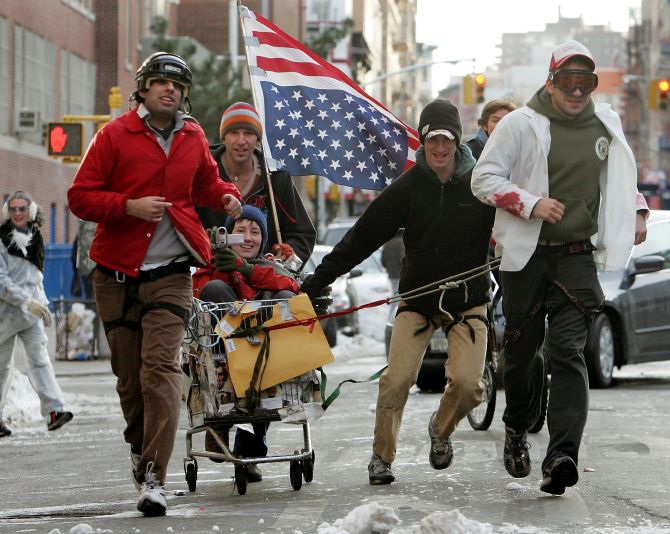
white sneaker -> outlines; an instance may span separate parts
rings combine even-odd
[[[154,462],[148,462],[144,480],[141,486],[139,499],[136,508],[146,516],[158,516],[165,515],[167,506],[164,487],[159,482],[153,470]]]
[[[138,466],[141,459],[141,455],[133,453],[131,449],[130,459],[131,461],[131,477],[134,485],[137,491],[141,491],[142,478],[141,474],[138,470]]]

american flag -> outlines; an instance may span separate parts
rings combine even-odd
[[[365,189],[381,190],[415,162],[415,152],[420,144],[417,131],[405,124],[365,92],[341,71],[315,54],[267,20],[245,7],[239,6],[255,106],[264,123],[263,150],[269,171],[284,169],[294,176],[316,175],[325,177],[334,183]]]

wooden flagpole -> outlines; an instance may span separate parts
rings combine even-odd
[[[280,230],[276,206],[272,183],[271,178],[271,174],[267,166],[265,154],[263,154],[263,160],[269,193],[270,205],[276,233],[277,237],[277,241],[280,245],[282,242],[281,230]],[[245,41],[244,47],[247,60],[247,67],[251,81],[252,78],[250,66],[249,55],[247,51],[247,45]],[[240,26],[244,35],[245,35],[243,23],[239,8],[241,7],[241,0],[237,0],[238,8],[238,12],[240,20]],[[253,82],[251,82],[251,89],[254,102],[254,107],[258,109],[256,104],[257,100],[255,92],[255,87]],[[263,135],[265,135],[265,128],[263,128]],[[262,149],[262,142],[261,145],[261,153],[263,153]]]

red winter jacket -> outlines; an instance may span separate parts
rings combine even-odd
[[[267,260],[254,260],[253,269],[250,276],[246,278],[238,271],[225,272],[216,270],[214,266],[198,269],[193,275],[193,295],[199,299],[200,292],[207,282],[214,280],[221,280],[227,283],[236,293],[241,300],[253,300],[260,291],[267,290],[276,291],[285,290],[292,291],[297,295],[300,291],[300,285],[290,276],[279,273]]]
[[[224,194],[231,194],[240,199],[236,186],[219,180],[217,166],[210,154],[207,140],[201,127],[193,120],[187,119],[181,129],[175,133],[169,153],[167,157],[155,137],[138,115],[136,107],[109,123],[95,135],[68,192],[69,209],[78,217],[98,224],[89,254],[92,260],[107,267],[136,277],[148,249],[156,224],[126,214],[126,201],[147,196],[162,196],[173,205],[166,210],[176,231],[183,238],[193,257],[193,264],[204,266],[209,265],[211,260],[210,242],[193,205],[202,205],[220,210],[224,209],[221,198]]]

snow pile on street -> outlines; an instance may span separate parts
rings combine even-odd
[[[385,348],[384,343],[364,335],[358,335],[351,337],[347,337],[338,332],[337,345],[331,349],[337,361],[345,361],[349,359],[363,357],[370,355],[381,355],[385,354]]]
[[[353,510],[343,519],[338,519],[331,525],[326,522],[319,525],[317,534],[548,534],[548,531],[534,527],[521,527],[517,525],[506,525],[496,530],[490,523],[482,523],[467,518],[457,509],[446,511],[435,512],[427,516],[418,524],[413,525],[407,529],[396,527],[401,522],[392,508],[373,502],[358,507]]]
[[[389,306],[385,304],[382,305],[357,311],[358,316],[359,334],[363,336],[368,337],[381,342],[384,342],[385,327],[389,311]],[[390,290],[387,295],[380,295],[372,293],[367,294],[363,296],[360,304],[372,302],[381,298],[385,298],[390,297]]]
[[[20,423],[37,422],[42,420],[40,412],[40,403],[39,398],[29,383],[27,376],[14,369],[11,379],[11,384],[6,398],[6,402],[3,411],[3,415],[6,420],[15,423]]]
[[[413,534],[492,534],[496,533],[501,534],[540,534],[547,531],[533,527],[524,528],[517,525],[507,525],[496,530],[490,523],[483,523],[469,519],[462,514],[458,509],[448,511],[441,511],[432,513],[423,519],[419,525],[412,525],[410,532]]]
[[[469,519],[457,509],[449,511],[440,511],[432,513],[424,518],[420,523],[404,528],[399,527],[400,520],[392,508],[374,502],[357,507],[344,518],[336,520],[332,525],[326,522],[318,526],[317,534],[551,534],[557,532],[533,526],[527,526],[523,527],[515,524],[506,524],[500,527],[495,527],[489,523],[484,523]],[[670,528],[654,526],[650,521],[645,521],[638,525],[619,528],[593,528],[583,531],[590,534],[670,534]],[[634,525],[635,520],[629,519],[629,525]],[[296,529],[295,533],[301,532]]]
[[[86,523],[82,523],[73,527],[69,530],[69,534],[91,534],[108,533],[112,533],[114,530],[106,529],[94,528],[90,525]],[[51,530],[48,534],[61,534],[61,530],[57,528]]]
[[[327,521],[318,526],[318,534],[388,534],[400,521],[394,510],[386,506],[382,506],[375,502],[359,506],[347,514],[344,519],[337,519],[332,526]]]

